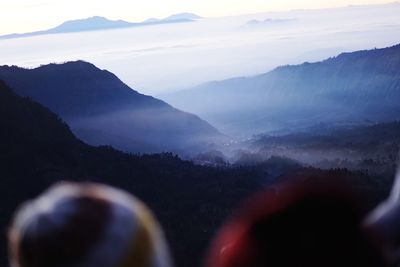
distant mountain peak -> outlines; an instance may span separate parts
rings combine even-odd
[[[45,30],[27,33],[17,34],[17,33],[0,36],[0,39],[5,39],[34,36],[48,34],[55,34],[77,32],[91,31],[104,30],[123,28],[144,26],[162,24],[178,23],[187,22],[192,22],[202,18],[196,14],[190,13],[179,13],[181,14],[176,14],[163,19],[150,18],[142,22],[130,22],[122,20],[111,20],[101,16],[94,16],[82,19],[68,20],[53,28]]]
[[[177,20],[196,20],[201,19],[203,18],[193,13],[190,13],[186,12],[184,13],[180,13],[172,15],[164,19],[164,20],[168,21]]]
[[[160,21],[159,19],[155,18],[150,18],[145,20],[144,19],[143,23],[154,23]]]
[[[129,27],[132,23],[126,21],[120,20],[110,20],[104,17],[98,16],[94,16],[87,18],[83,19],[71,20],[65,22],[54,28],[49,30],[49,31],[57,33],[68,32],[84,31],[104,29],[112,28]]]
[[[91,17],[81,19],[71,20],[64,22],[63,24],[70,22],[85,21],[112,21],[106,18],[107,17],[99,16],[93,16]]]

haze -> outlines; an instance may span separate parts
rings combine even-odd
[[[175,13],[180,13],[184,11],[198,13],[203,16],[222,16],[269,11],[286,10],[302,8],[321,8],[360,4],[385,3],[389,1],[385,0],[339,0],[325,1],[303,0],[287,0],[275,1],[253,0],[244,1],[238,0],[155,0],[140,1],[116,0],[111,2],[100,0],[56,0],[52,1],[44,0],[2,0],[0,7],[0,35],[17,32],[21,33],[53,27],[67,20],[76,19],[98,15],[109,17],[115,19],[124,19],[129,21],[144,20],[151,17],[165,17]]]
[[[317,61],[337,54],[341,52],[389,46],[399,42],[400,26],[400,2],[382,5],[358,6],[320,10],[299,10],[283,12],[274,12],[215,18],[208,18],[195,22],[101,31],[38,36],[34,37],[4,40],[0,40],[0,65],[15,65],[32,67],[53,62],[61,62],[79,59],[89,61],[101,68],[107,69],[114,73],[129,85],[142,93],[160,95],[168,92],[191,87],[212,80],[219,80],[239,76],[252,75],[268,71],[279,65],[301,63],[305,61]],[[167,9],[153,14],[157,16],[169,15],[174,12],[172,4],[171,10]],[[218,15],[217,9],[208,8],[211,13],[207,14],[200,9],[199,15]],[[248,7],[253,6],[256,12],[261,1],[250,1]],[[112,13],[109,18],[126,18]],[[10,2],[6,7],[12,9],[15,5]],[[188,5],[196,2],[188,1]],[[50,5],[43,2],[43,6]]]

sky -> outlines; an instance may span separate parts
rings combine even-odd
[[[21,33],[47,29],[58,25],[67,20],[85,18],[93,16],[102,16],[112,19],[122,19],[133,22],[140,21],[153,17],[162,18],[176,13],[187,12],[195,13],[204,17],[215,17],[273,11],[282,11],[296,9],[314,9],[343,6],[387,3],[392,1],[384,0],[296,0],[245,0],[140,0],[51,0],[1,0],[0,5],[0,35],[12,33]]]
[[[190,88],[208,81],[225,79],[233,77],[248,76],[264,73],[280,65],[319,61],[346,52],[390,46],[399,43],[400,29],[400,2],[389,4],[356,6],[342,8],[315,10],[300,10],[280,12],[269,12],[226,17],[201,19],[193,23],[162,24],[149,27],[135,27],[111,30],[42,35],[25,38],[6,39],[0,40],[0,65],[15,65],[32,68],[43,64],[58,63],[75,60],[83,60],[93,63],[98,67],[115,73],[121,80],[142,93],[159,96],[165,93]]]

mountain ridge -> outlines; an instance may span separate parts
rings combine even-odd
[[[321,185],[333,179],[343,179],[363,205],[365,212],[374,207],[386,197],[391,187],[393,174],[383,177],[370,176],[361,171],[351,172],[346,169],[339,169],[324,171],[320,169],[303,168],[291,159],[274,157],[264,162],[252,162],[235,166],[214,168],[196,165],[191,162],[182,160],[171,153],[151,155],[138,155],[122,153],[108,146],[97,147],[89,146],[75,137],[67,124],[47,108],[25,97],[20,97],[0,80],[0,124],[3,128],[0,132],[0,176],[2,180],[0,191],[3,200],[0,204],[0,228],[7,229],[13,214],[20,204],[36,196],[49,186],[59,181],[98,182],[108,184],[125,190],[135,195],[147,204],[157,217],[163,227],[177,267],[193,266],[197,267],[202,265],[201,259],[206,251],[211,239],[227,218],[234,214],[234,208],[245,198],[269,185],[273,188],[278,188],[276,183],[288,181],[293,178],[301,180],[303,184],[316,181]],[[6,230],[0,236],[0,264],[5,267],[8,263]]]
[[[197,20],[203,18],[193,13],[178,13],[180,14],[175,14],[162,19],[158,19],[154,18],[148,19],[141,22],[130,22],[122,20],[110,20],[104,17],[100,16],[95,16],[82,19],[69,20],[64,22],[59,25],[49,29],[39,31],[23,33],[15,33],[3,35],[0,36],[0,40],[3,39],[7,39],[27,37],[34,36],[50,34],[58,34],[65,33],[82,32],[102,30],[118,29],[123,28],[136,27],[156,25],[164,24],[193,22]]]
[[[358,122],[369,120],[381,122],[400,119],[400,110],[395,100],[400,98],[400,44],[391,47],[343,53],[319,62],[280,66],[269,72],[251,77],[240,77],[208,83],[192,88],[161,97],[175,106],[198,114],[226,133],[244,133],[243,129],[257,130],[246,134],[255,134],[287,128],[305,127],[320,122],[334,123],[339,122]],[[197,99],[196,103],[187,104],[190,99]]]
[[[27,96],[44,105],[64,119],[71,127],[77,136],[92,145],[112,145],[121,150],[140,153],[170,151],[179,152],[190,146],[195,151],[215,138],[223,136],[215,128],[197,116],[179,110],[156,98],[138,93],[125,84],[109,71],[99,69],[92,64],[84,61],[75,61],[62,64],[53,64],[45,65],[32,69],[26,69],[13,66],[0,66],[0,79],[5,80],[20,96]]]
[[[0,204],[0,228],[7,229],[14,212],[22,203],[36,196],[52,184],[63,181],[98,182],[122,188],[143,200],[153,211],[162,224],[177,266],[201,266],[200,260],[207,247],[209,241],[217,228],[241,199],[259,188],[259,182],[262,178],[261,173],[251,169],[219,169],[202,166],[197,166],[170,153],[150,155],[136,155],[123,153],[107,146],[97,147],[90,146],[75,137],[67,124],[47,108],[25,97],[19,96],[0,80],[0,124],[2,128],[0,132],[0,176],[2,180],[0,191],[3,200]],[[0,265],[8,266],[6,230],[0,234]],[[187,246],[197,248],[187,252]]]

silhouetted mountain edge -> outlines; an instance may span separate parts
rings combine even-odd
[[[0,149],[0,176],[2,180],[0,191],[2,198],[0,209],[0,263],[7,266],[6,245],[5,238],[7,226],[15,209],[24,201],[35,196],[51,184],[63,180],[100,182],[123,188],[138,196],[150,206],[161,221],[165,230],[178,266],[199,266],[201,257],[213,233],[225,217],[229,215],[233,206],[244,197],[260,187],[261,174],[254,170],[246,169],[222,169],[197,166],[170,153],[147,155],[126,154],[109,147],[92,147],[77,139],[66,124],[56,115],[46,108],[28,98],[23,98],[12,92],[0,79]],[[187,246],[192,248],[189,252]]]
[[[0,39],[6,39],[26,37],[49,34],[69,33],[78,32],[104,30],[123,28],[133,27],[137,27],[155,25],[177,23],[182,23],[193,22],[197,20],[203,18],[199,16],[191,13],[181,13],[179,14],[172,15],[163,19],[149,19],[142,22],[129,22],[122,20],[110,20],[104,17],[98,16],[83,19],[71,20],[65,22],[53,28],[46,30],[18,34],[18,33],[4,35],[0,36]]]
[[[332,58],[319,62],[296,65],[281,66],[267,73],[251,77],[243,77],[213,82],[201,85],[195,88],[181,91],[161,97],[175,106],[198,114],[223,131],[228,132],[253,134],[282,129],[297,129],[321,122],[326,123],[341,123],[382,122],[400,119],[400,107],[397,102],[400,97],[400,44],[391,47],[385,48],[344,53]],[[196,103],[187,104],[189,99],[197,99]]]
[[[2,180],[0,191],[2,198],[0,205],[0,250],[0,264],[7,266],[6,239],[6,229],[17,206],[41,192],[52,183],[62,180],[101,182],[122,188],[136,195],[148,204],[160,220],[172,249],[175,262],[177,267],[192,266],[196,267],[201,265],[201,260],[211,239],[225,219],[232,215],[233,208],[245,197],[274,181],[268,170],[272,165],[278,165],[280,173],[284,172],[286,163],[291,171],[276,180],[287,180],[294,176],[304,177],[311,180],[315,177],[322,182],[326,179],[345,178],[358,189],[358,197],[367,196],[368,202],[364,202],[366,207],[371,208],[386,195],[389,186],[360,172],[353,173],[346,170],[337,170],[326,172],[309,168],[302,170],[293,169],[293,163],[275,158],[271,163],[248,167],[243,166],[216,168],[197,166],[190,162],[182,160],[170,153],[151,155],[137,155],[122,153],[110,147],[92,147],[77,139],[66,124],[56,115],[46,108],[28,98],[22,98],[10,90],[4,82],[0,81],[0,148],[0,176]]]
[[[20,96],[27,96],[44,105],[64,119],[71,127],[74,133],[87,142],[94,145],[110,145],[125,151],[144,153],[170,151],[181,152],[185,150],[193,152],[204,148],[216,138],[222,138],[221,134],[209,124],[196,116],[176,109],[161,100],[138,93],[122,82],[113,74],[105,70],[101,70],[92,64],[82,61],[75,61],[62,64],[51,64],[32,69],[26,69],[13,66],[0,66],[0,79],[5,80]]]

